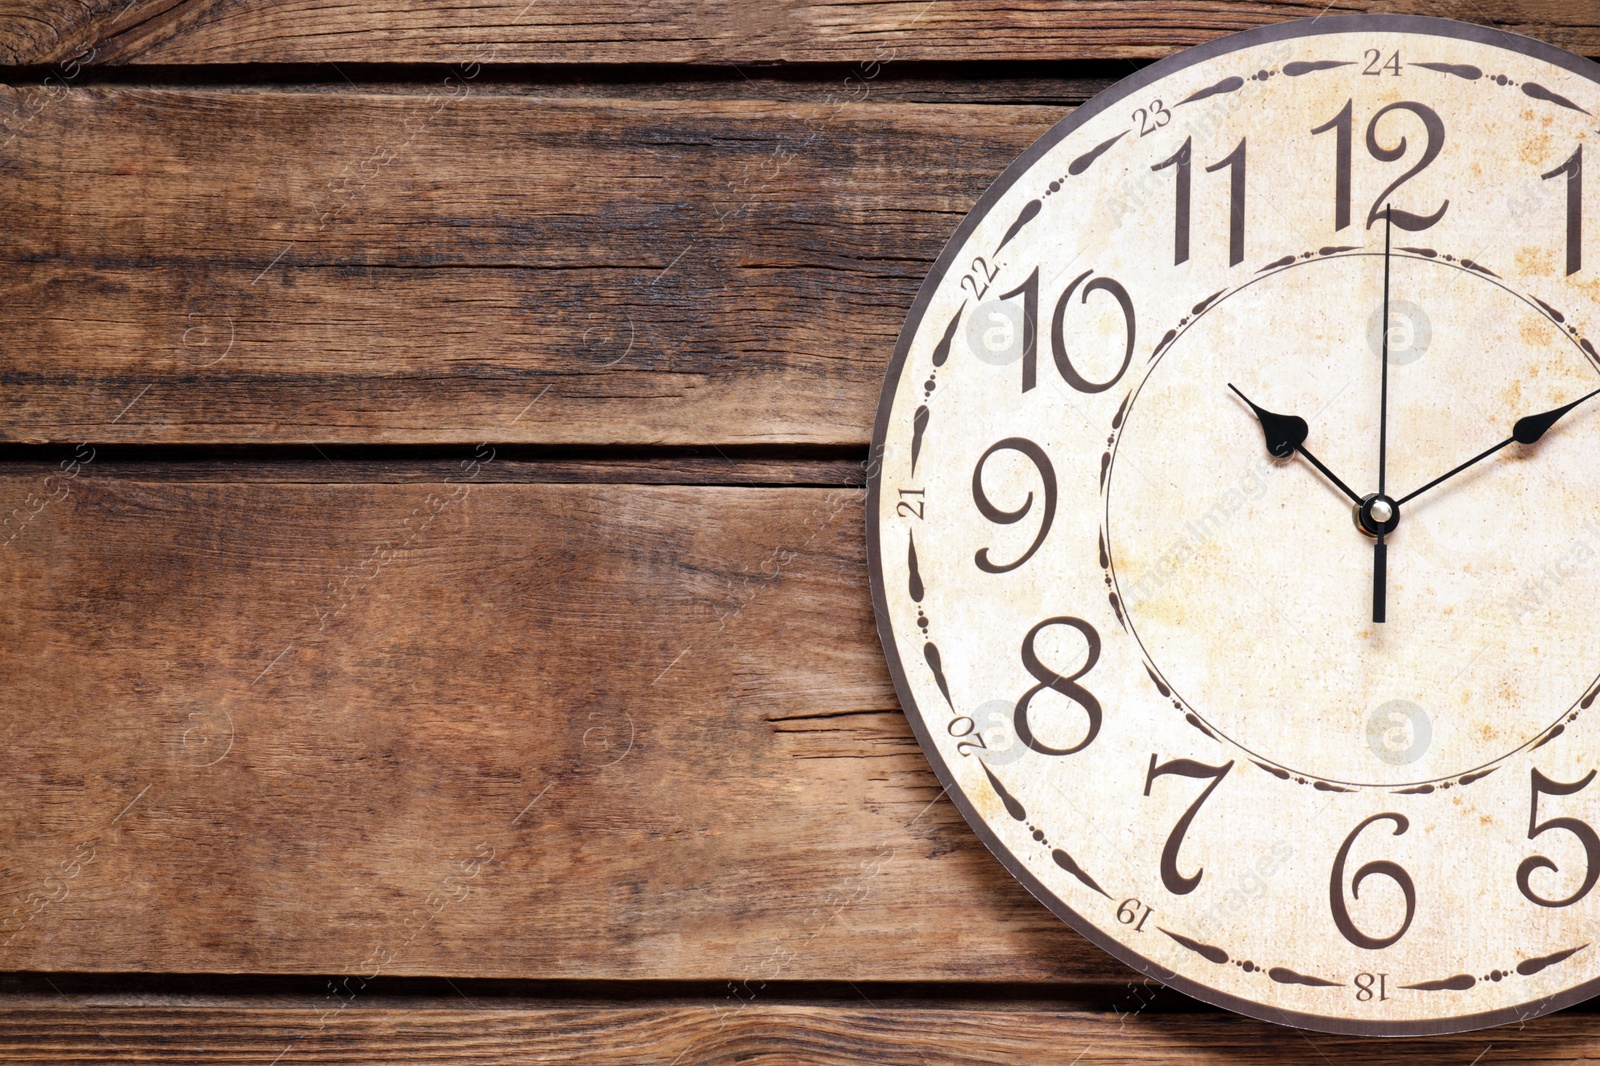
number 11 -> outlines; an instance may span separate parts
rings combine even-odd
[[[1175,166],[1175,200],[1174,265],[1180,265],[1188,260],[1190,239],[1192,138],[1187,138],[1182,146],[1168,159],[1152,166],[1152,172]],[[1230,168],[1229,229],[1229,267],[1237,265],[1244,259],[1246,139],[1242,138],[1234,150],[1221,161],[1205,168],[1208,173]]]

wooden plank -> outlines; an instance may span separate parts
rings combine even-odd
[[[489,484],[482,468],[459,471],[454,485],[155,484],[96,476],[92,462],[45,479],[0,478],[0,841],[0,967],[6,970],[304,973],[659,980],[1124,980],[1128,971],[1070,932],[1002,871],[943,795],[898,710],[874,632],[865,571],[860,490]]]
[[[366,1005],[358,992],[309,1007],[77,1007],[70,999],[47,1006],[0,1008],[0,1043],[9,1062],[259,1062],[312,1063],[387,1062],[432,1063],[489,1062],[504,1063],[583,1062],[592,1066],[685,1063],[909,1064],[1075,1063],[1080,1064],[1170,1063],[1319,1066],[1465,1066],[1470,1063],[1566,1063],[1591,1060],[1600,1031],[1600,1015],[1569,1012],[1527,1023],[1452,1037],[1382,1040],[1310,1034],[1225,1014],[1085,1013],[1060,1010],[882,1008],[868,1003],[842,1007],[728,1001],[675,1006],[494,1008],[463,995],[457,1006],[419,1010]]]
[[[806,443],[860,447],[867,441],[884,364],[917,285],[959,219],[1005,163],[1063,114],[1062,108],[553,100],[452,96],[0,89],[0,111],[11,108],[0,221],[9,236],[0,325],[9,341],[1,355],[0,438],[24,440],[168,443],[439,443],[674,444]]]
[[[124,63],[352,62],[771,63],[906,60],[1024,60],[1050,56],[1124,58],[1153,57],[1230,32],[1286,18],[1366,11],[1420,13],[1467,19],[1537,36],[1580,52],[1600,52],[1600,17],[1586,0],[1352,0],[1334,5],[1315,0],[1140,0],[1057,0],[1047,3],[975,5],[953,0],[786,0],[753,8],[730,0],[662,0],[646,6],[614,0],[499,0],[469,5],[440,5],[418,0],[356,6],[327,1],[139,0],[134,4],[56,0],[44,3],[10,0],[0,12],[0,56],[13,63],[43,63],[94,50],[97,61]]]

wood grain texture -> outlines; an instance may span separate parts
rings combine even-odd
[[[54,0],[30,5],[13,0],[0,13],[0,56],[14,63],[44,63],[94,49],[98,62],[199,63],[336,61],[438,62],[689,63],[705,64],[839,61],[1033,59],[1043,55],[1122,58],[1158,56],[1223,34],[1287,18],[1370,11],[1419,13],[1466,19],[1536,36],[1580,52],[1600,52],[1600,14],[1585,0],[1291,0],[1139,0],[1083,0],[975,5],[954,0],[792,0],[753,6],[731,0],[664,0],[644,6],[612,0],[507,0],[467,5],[440,5],[421,0],[400,0],[379,5],[348,5],[325,0],[137,0],[126,8],[93,0]]]
[[[4,970],[397,974],[537,978],[1121,981],[1128,971],[1069,931],[1002,871],[943,795],[898,709],[871,623],[859,490],[488,484],[482,468],[459,471],[455,485],[152,484],[103,477],[89,463],[54,480],[0,478],[0,690],[9,709],[0,755],[0,965]]]
[[[1223,0],[1070,0],[995,7],[951,0],[593,3],[560,0],[340,5],[320,0],[0,0],[0,65],[76,64],[13,73],[44,88],[0,90],[0,226],[4,226],[0,440],[239,446],[439,445],[466,457],[227,460],[209,452],[5,465],[0,481],[0,970],[215,974],[339,974],[343,994],[128,996],[83,994],[0,995],[0,1060],[23,1062],[841,1062],[1556,1063],[1596,1057],[1600,1016],[1579,1012],[1465,1037],[1363,1043],[1150,1002],[1151,989],[1048,915],[985,851],[940,791],[898,710],[871,624],[857,490],[711,486],[858,483],[838,449],[863,446],[889,348],[928,265],[974,199],[1024,146],[1134,60],[1284,17],[1377,10],[1466,17],[1600,54],[1600,15],[1587,0],[1342,0],[1336,4]],[[630,982],[616,1002],[519,1002],[470,983],[425,1005],[375,991],[403,974]],[[796,459],[509,454],[471,464],[482,440],[557,446],[825,445]],[[1032,984],[1014,1003],[891,996],[868,981]],[[830,1004],[784,1001],[783,981],[861,981]],[[600,64],[646,64],[626,86],[582,80]],[[715,982],[698,1000],[651,992],[655,981]],[[291,93],[263,62],[316,71]],[[787,63],[815,65],[779,84],[750,66]],[[363,72],[361,64],[462,64],[454,70]],[[1061,1007],[1091,990],[1113,990],[1107,1010]],[[978,62],[1061,64],[988,76]],[[516,64],[571,65],[559,85]],[[209,77],[210,89],[140,87]]]
[[[677,1007],[485,1009],[465,996],[458,1007],[421,1010],[365,1007],[357,994],[344,1010],[336,998],[312,1008],[75,1007],[69,999],[50,1006],[0,1008],[0,1044],[9,1062],[269,1062],[282,1052],[284,1063],[417,1062],[582,1062],[593,1066],[685,1063],[930,1064],[1075,1063],[1079,1066],[1138,1063],[1244,1064],[1248,1066],[1465,1066],[1472,1063],[1567,1063],[1592,1060],[1600,1028],[1600,1016],[1569,1013],[1463,1036],[1381,1041],[1311,1034],[1223,1014],[1106,1014],[1048,1010],[939,1010],[804,1006],[734,1001]]]
[[[0,113],[10,107],[0,221],[8,233],[0,437],[17,440],[171,443],[457,443],[487,440],[582,444],[866,443],[886,360],[913,294],[950,231],[1005,164],[1064,113],[1062,108],[919,105],[612,102],[477,97],[458,83],[456,95],[376,95],[0,89]]]

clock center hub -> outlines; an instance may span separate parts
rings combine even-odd
[[[1372,538],[1392,533],[1398,525],[1400,515],[1398,503],[1388,496],[1380,494],[1369,494],[1353,509],[1355,525],[1363,533]]]

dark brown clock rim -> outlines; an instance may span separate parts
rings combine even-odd
[[[1225,36],[1159,60],[1112,85],[1062,119],[1017,157],[982,195],[957,228],[930,269],[909,310],[886,373],[876,414],[868,467],[866,526],[869,578],[878,633],[901,705],[917,712],[906,714],[927,760],[964,819],[1012,876],[1059,918],[1099,948],[1138,971],[1196,999],[1256,1019],[1334,1034],[1383,1037],[1444,1035],[1534,1019],[1600,994],[1600,977],[1554,995],[1494,1011],[1404,1022],[1370,1022],[1278,1009],[1220,991],[1170,971],[1106,935],[1055,895],[996,837],[960,789],[924,725],[897,650],[889,618],[878,538],[882,455],[895,395],[913,340],[933,296],[970,235],[998,201],[1050,149],[1091,118],[1149,84],[1195,64],[1247,48],[1276,41],[1338,33],[1397,32],[1465,40],[1522,54],[1567,70],[1600,85],[1600,64],[1529,37],[1459,21],[1428,16],[1369,14],[1292,20]]]

